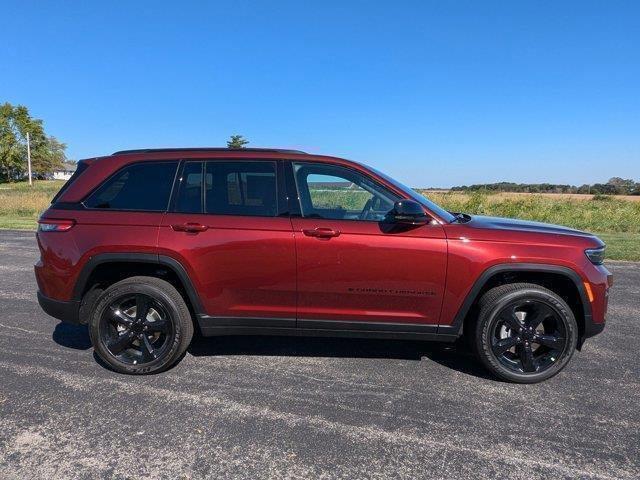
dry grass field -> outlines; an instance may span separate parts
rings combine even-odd
[[[616,196],[581,196],[577,198],[571,194],[563,195],[555,195],[500,193],[494,194],[483,192],[464,193],[458,192],[442,192],[422,191],[427,197],[451,211],[473,214],[518,218],[561,225],[597,233],[640,233],[640,202],[627,200]]]
[[[498,193],[489,194],[497,199],[515,199],[534,195],[546,198],[558,200],[567,200],[565,199],[588,201],[594,198],[594,194],[551,193],[536,193],[536,194],[521,192],[496,192]],[[452,190],[421,190],[425,195],[434,194],[470,195],[469,193],[450,191]],[[613,199],[635,202],[640,202],[640,195],[617,195],[612,197]]]
[[[459,212],[526,219],[563,225],[595,233],[608,243],[608,257],[612,259],[640,261],[640,197],[617,196],[613,197],[569,194],[488,193],[482,192],[467,193],[446,191],[422,191],[426,196],[450,210]],[[32,188],[25,182],[0,184],[0,228],[35,230],[38,215],[49,206],[50,200],[64,182],[60,181],[37,181]]]
[[[451,211],[494,216],[517,218],[562,225],[594,233],[606,242],[608,246],[607,256],[611,259],[640,261],[640,202],[636,196],[603,196],[564,194],[490,193],[480,192],[468,193],[445,191],[422,191],[426,196]]]
[[[53,180],[51,181],[35,181],[31,188],[27,182],[9,183],[4,183],[0,184],[0,228],[9,229],[35,229],[38,216],[47,208],[52,198],[65,182]]]

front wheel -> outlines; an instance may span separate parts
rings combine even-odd
[[[576,321],[572,311],[565,301],[550,290],[534,284],[519,283],[499,286],[487,292],[480,300],[480,309],[475,334],[475,349],[483,364],[495,375],[505,380],[520,383],[536,383],[547,379],[559,373],[569,362],[577,345],[578,330]]]
[[[143,374],[156,373],[169,368],[179,360],[187,349],[193,335],[193,324],[189,310],[182,296],[169,282],[153,277],[131,277],[116,283],[105,290],[95,303],[89,322],[89,330],[91,341],[98,356],[112,368],[119,372],[133,374]]]

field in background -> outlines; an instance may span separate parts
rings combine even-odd
[[[536,194],[491,194],[483,192],[466,193],[452,192],[436,192],[420,191],[427,197],[451,211],[503,217],[511,217],[562,225],[591,232],[606,233],[640,233],[640,202],[624,200],[613,196],[591,196],[587,198],[576,198],[571,194],[553,196]]]
[[[65,182],[61,180],[52,180],[50,181],[34,181],[34,185],[30,187],[27,182],[9,183],[0,183],[0,228],[9,229],[35,229],[37,220],[39,216],[48,206],[52,198]]]
[[[538,193],[516,192],[487,192],[489,191],[480,193],[487,193],[496,197],[505,199],[523,197],[534,195],[546,198],[561,200],[568,199],[581,200],[593,200],[594,194],[561,193]],[[450,193],[451,194],[462,194],[471,195],[471,192],[465,193],[466,192],[434,189],[425,190],[419,189],[422,193],[429,194],[433,193],[438,194]],[[632,201],[636,202],[640,202],[640,195],[616,195],[610,197],[615,199]]]
[[[490,194],[482,192],[467,193],[440,191],[422,191],[431,199],[451,211],[518,218],[564,225],[598,234],[608,245],[608,258],[640,261],[640,204],[636,197],[597,197],[585,195],[559,194],[537,194],[503,193]],[[50,200],[63,184],[63,181],[37,181],[32,188],[25,182],[10,184],[0,184],[0,228],[23,229],[35,229],[38,216],[49,205]]]
[[[640,202],[633,196],[630,201],[626,197],[610,196],[595,196],[568,194],[549,194],[491,193],[479,192],[470,193],[422,191],[427,197],[451,211],[502,217],[510,217],[563,225],[597,234],[608,246],[607,257],[612,259],[640,261]]]

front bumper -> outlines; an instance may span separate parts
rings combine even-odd
[[[79,316],[80,302],[76,301],[62,301],[53,299],[45,296],[38,290],[37,296],[39,305],[47,314],[64,322],[77,325],[80,324]]]
[[[596,266],[597,270],[601,277],[599,282],[594,282],[589,285],[590,289],[593,293],[591,294],[592,298],[588,298],[590,314],[585,315],[584,324],[584,330],[577,346],[580,348],[586,339],[594,336],[600,333],[604,330],[606,323],[606,313],[608,308],[608,304],[610,289],[613,285],[613,275],[603,266]]]
[[[585,325],[585,330],[582,341],[586,339],[594,336],[600,333],[604,330],[606,323],[596,323],[590,322]]]

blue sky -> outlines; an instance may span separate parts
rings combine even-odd
[[[107,154],[120,148],[223,145],[230,134],[244,134],[254,146],[278,146],[341,156],[368,163],[413,186],[440,186],[497,181],[579,183],[605,181],[613,175],[640,179],[640,1],[451,1],[191,2],[37,2],[0,0],[2,27],[0,47],[0,100],[27,105],[35,116],[44,119],[46,130],[68,144],[68,155],[75,159]]]

